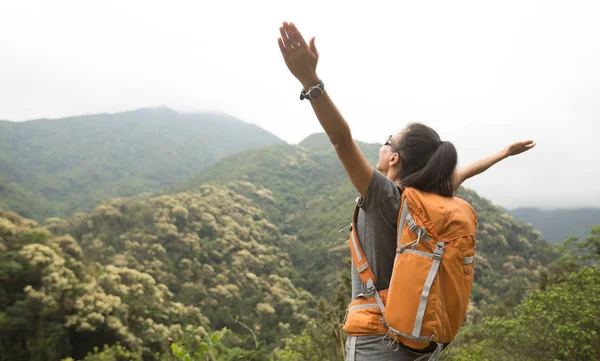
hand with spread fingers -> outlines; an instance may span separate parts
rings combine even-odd
[[[517,155],[522,153],[533,148],[536,144],[533,140],[527,140],[525,141],[517,142],[512,144],[505,149],[506,155],[507,157]]]
[[[284,22],[280,29],[281,36],[278,40],[279,46],[285,62],[291,73],[301,82],[305,89],[316,84],[320,80],[316,73],[316,68],[319,56],[315,44],[315,39],[313,36],[307,45],[302,35],[293,23]]]

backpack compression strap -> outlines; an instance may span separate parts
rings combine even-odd
[[[376,288],[376,278],[370,266],[360,243],[356,229],[356,223],[358,216],[359,207],[358,204],[355,208],[352,220],[352,223],[350,239],[350,248],[352,257],[359,276],[367,288],[367,293],[357,295],[356,298],[362,297],[367,298],[374,297],[382,314],[387,310]]]

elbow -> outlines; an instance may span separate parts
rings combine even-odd
[[[329,139],[332,144],[336,149],[338,148],[342,148],[346,145],[353,141],[352,135],[350,130],[348,127],[348,129],[329,135]]]

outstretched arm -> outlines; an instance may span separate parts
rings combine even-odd
[[[468,165],[459,168],[456,174],[455,181],[455,190],[466,180],[485,171],[491,167],[491,166],[508,157],[520,154],[534,147],[537,144],[532,140],[528,140],[511,144],[511,145],[492,155]]]
[[[368,162],[353,139],[349,126],[331,99],[326,90],[319,98],[309,101],[319,121],[329,138],[352,183],[362,196],[365,195],[373,176],[374,169]],[[308,45],[295,25],[291,23],[284,22],[280,29],[281,36],[278,40],[279,46],[285,62],[289,70],[301,83],[305,90],[319,82],[316,70],[319,55],[315,45],[313,36]]]

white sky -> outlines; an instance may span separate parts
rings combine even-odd
[[[600,1],[369,1],[167,1],[44,1],[0,0],[0,119],[21,120],[129,110],[142,107],[164,105],[179,111],[221,110],[264,128],[292,144],[321,129],[308,104],[298,101],[300,85],[287,70],[277,47],[278,27],[283,20],[294,21],[307,38],[314,35],[321,56],[318,71],[333,99],[350,123],[355,139],[382,143],[390,133],[400,130],[409,120],[427,123],[458,147],[461,165],[482,157],[514,141],[531,138],[538,142],[536,149],[499,165],[465,184],[503,207],[530,206],[546,207],[600,206],[600,149],[597,142],[600,117]]]

